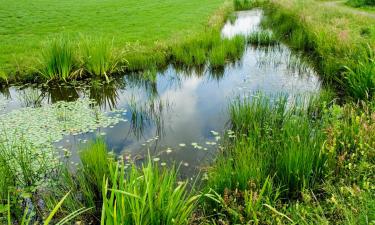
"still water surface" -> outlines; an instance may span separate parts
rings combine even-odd
[[[71,149],[74,153],[77,147],[101,134],[110,148],[117,154],[132,158],[141,159],[149,152],[159,163],[180,162],[185,171],[194,170],[210,161],[218,147],[220,134],[228,128],[228,104],[239,96],[249,96],[255,92],[260,91],[266,94],[286,93],[290,95],[309,94],[319,91],[321,85],[316,73],[296,55],[292,54],[286,46],[280,45],[275,47],[263,48],[247,47],[241,60],[227,65],[220,71],[213,71],[209,69],[209,65],[198,70],[182,71],[170,65],[165,71],[158,72],[155,80],[144,81],[138,79],[134,76],[125,76],[113,84],[83,85],[64,85],[47,90],[31,87],[13,87],[3,92],[2,99],[6,99],[0,106],[0,114],[5,114],[23,107],[39,107],[59,101],[74,101],[80,98],[89,97],[97,101],[102,110],[108,111],[119,110],[122,121],[113,126],[101,128],[96,131],[83,134],[66,136],[60,141],[55,143],[56,147]],[[259,29],[262,12],[258,10],[237,12],[237,19],[232,23],[228,21],[222,29],[222,38],[230,38],[238,34],[246,35]],[[74,161],[77,155],[73,154]]]

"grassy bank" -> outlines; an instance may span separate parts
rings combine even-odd
[[[374,123],[375,105],[367,103],[339,106],[334,103],[332,93],[324,92],[319,96],[311,98],[288,98],[288,96],[272,96],[256,95],[250,99],[234,100],[230,107],[231,127],[223,139],[221,149],[208,173],[207,179],[196,186],[194,181],[180,180],[177,167],[159,167],[157,163],[146,160],[137,166],[131,161],[115,157],[100,139],[79,150],[80,164],[73,169],[69,164],[62,163],[52,171],[46,170],[50,162],[39,159],[39,166],[35,167],[35,161],[27,157],[28,144],[13,146],[11,152],[5,146],[0,146],[0,172],[6,179],[1,191],[3,221],[10,219],[12,223],[20,222],[24,214],[36,221],[43,221],[53,212],[51,223],[55,224],[68,218],[85,223],[105,224],[246,224],[372,224],[375,220],[374,182],[375,176],[375,154]],[[11,157],[20,163],[14,164],[7,157]],[[68,151],[66,161],[70,162]]]
[[[268,20],[263,23],[272,29],[278,37],[287,42],[289,46],[297,50],[301,50],[314,59],[317,68],[321,76],[326,83],[335,87],[342,95],[347,96],[355,100],[360,99],[371,99],[375,91],[375,82],[373,78],[375,71],[374,64],[375,34],[374,25],[375,19],[372,15],[358,13],[355,11],[347,10],[348,6],[345,7],[328,2],[316,1],[312,0],[306,1],[283,0],[279,1],[271,1],[267,6],[268,10]],[[316,10],[318,8],[323,10]]]
[[[69,0],[64,2],[40,0],[31,2],[22,0],[15,1],[2,1],[0,22],[1,26],[0,63],[4,69],[13,70],[15,65],[27,63],[26,66],[32,66],[36,56],[40,54],[40,50],[49,39],[62,34],[73,37],[86,36],[92,37],[101,36],[108,42],[114,41],[114,47],[122,49],[129,43],[139,42],[141,46],[153,47],[157,42],[177,39],[204,30],[211,15],[222,6],[223,0],[205,1],[187,1],[183,0],[173,1],[158,1],[154,2],[133,0],[129,1],[112,0],[103,2],[94,2],[86,0],[76,1]]]
[[[100,5],[83,1],[80,7],[96,7],[96,11],[102,16],[92,15],[91,10],[85,10],[88,15],[77,17],[72,12],[68,12],[72,20],[62,20],[60,13],[52,16],[55,23],[49,24],[44,14],[33,15],[39,20],[41,24],[28,25],[28,21],[21,16],[15,21],[21,25],[16,27],[18,32],[12,30],[13,22],[6,17],[0,22],[10,25],[4,27],[7,39],[0,47],[3,49],[0,62],[3,66],[0,78],[3,83],[11,83],[16,81],[29,82],[69,81],[88,77],[97,77],[109,80],[109,75],[127,71],[161,68],[172,62],[184,67],[199,66],[208,62],[213,67],[221,67],[227,62],[239,58],[244,48],[245,41],[239,37],[232,40],[221,40],[220,29],[228,15],[233,11],[233,5],[231,1],[197,2],[188,1],[151,3],[137,2],[128,2],[124,4],[115,0],[105,3],[105,7],[115,6],[126,7],[125,11],[133,14],[126,13],[116,17],[116,13],[105,20],[100,19],[106,14],[99,13],[104,9],[99,9]],[[38,29],[34,38],[22,39],[27,24],[27,29]],[[26,2],[26,7],[34,7],[38,5],[42,8],[57,7],[40,1],[31,5]],[[6,15],[19,8],[19,4],[6,4]],[[60,32],[54,32],[52,36],[49,27],[65,26],[69,28]],[[90,31],[94,23],[97,30],[104,31],[94,38]],[[62,12],[74,6],[73,2],[55,3],[64,5]],[[138,5],[142,5],[143,9],[135,14]],[[72,24],[78,17],[81,23]],[[112,21],[111,26],[107,26],[106,20]],[[80,30],[80,35],[73,34],[76,30]],[[166,8],[174,13],[165,13]],[[16,63],[11,63],[9,59],[15,59]],[[163,23],[163,27],[155,26]],[[142,29],[142,34],[136,29]],[[158,20],[151,19],[151,15]],[[131,14],[134,18],[128,18]]]

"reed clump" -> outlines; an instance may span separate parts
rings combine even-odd
[[[42,79],[49,81],[54,80],[59,80],[66,81],[70,79],[75,78],[78,74],[78,61],[75,49],[72,42],[67,38],[63,36],[56,38],[49,42],[47,47],[43,50],[41,64],[41,68],[38,73],[41,75]]]
[[[241,190],[247,190],[250,179],[257,184],[263,184],[268,177],[272,177],[275,184],[285,190],[284,195],[292,198],[297,196],[300,191],[305,188],[312,188],[315,183],[319,183],[324,176],[325,164],[327,157],[321,147],[325,139],[320,122],[312,122],[309,117],[308,111],[300,105],[288,106],[286,97],[279,97],[275,102],[261,96],[250,100],[240,100],[233,103],[230,108],[232,126],[238,137],[229,145],[229,149],[224,153],[219,155],[212,171],[212,187],[216,187],[216,190],[222,194],[226,187],[232,190],[238,188]]]
[[[82,62],[81,62],[83,69],[84,67],[85,72],[95,77],[104,77],[107,82],[109,82],[109,75],[115,72],[121,71],[123,63],[122,61],[121,54],[117,54],[115,49],[113,48],[113,44],[102,38],[94,39],[87,38],[82,41],[80,46],[81,58]]]
[[[260,31],[254,32],[250,34],[250,35],[246,37],[247,43],[258,46],[272,46],[278,44],[278,40],[277,39],[273,34],[272,32],[266,30],[262,30]]]

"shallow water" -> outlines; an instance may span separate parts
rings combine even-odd
[[[264,48],[247,47],[241,60],[225,66],[222,71],[212,71],[207,67],[189,71],[183,71],[170,66],[164,71],[158,72],[155,80],[146,81],[138,79],[136,75],[126,76],[110,84],[85,85],[83,84],[58,86],[52,89],[26,86],[22,87],[13,87],[7,90],[3,90],[0,100],[0,114],[4,115],[24,107],[40,107],[60,101],[75,101],[80,98],[91,98],[97,101],[101,109],[119,117],[122,121],[108,127],[104,127],[82,134],[66,136],[55,143],[56,147],[71,149],[73,153],[73,161],[77,161],[75,153],[77,147],[98,136],[103,137],[110,148],[117,154],[129,158],[141,159],[149,152],[159,163],[181,162],[184,171],[188,173],[198,167],[203,166],[211,160],[219,145],[221,136],[228,126],[228,104],[238,96],[249,96],[258,91],[268,94],[286,93],[292,95],[316,93],[320,88],[320,82],[315,72],[297,56],[292,54],[286,46],[281,45],[276,47]],[[222,31],[222,37],[230,38],[237,34],[247,34],[258,29],[262,14],[258,9],[245,12],[238,12],[237,19],[234,23],[226,23]]]

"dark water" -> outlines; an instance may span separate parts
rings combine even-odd
[[[209,67],[188,71],[182,71],[170,66],[165,70],[156,74],[156,79],[141,80],[137,75],[129,75],[109,84],[83,85],[83,84],[59,86],[52,89],[28,86],[11,88],[2,92],[3,98],[9,100],[1,106],[0,114],[4,114],[21,107],[37,107],[63,100],[68,101],[73,101],[79,98],[88,97],[95,99],[103,110],[108,111],[119,109],[125,111],[121,115],[125,120],[112,127],[100,128],[98,132],[103,134],[108,146],[117,154],[132,158],[141,159],[149,152],[160,163],[173,161],[180,162],[186,171],[192,170],[209,162],[217,149],[220,141],[216,132],[221,135],[227,128],[229,103],[238,96],[249,96],[258,90],[268,94],[286,93],[291,95],[296,94],[307,94],[319,91],[320,87],[319,79],[312,69],[297,56],[292,54],[287,47],[281,45],[276,47],[262,48],[247,47],[240,61],[228,65],[221,71],[211,71]],[[223,28],[222,36],[229,38],[236,34],[247,34],[257,29],[261,18],[261,11],[254,10],[245,12],[239,12],[237,20],[233,23],[228,22]],[[95,138],[95,132],[73,136],[67,136],[55,146],[63,146],[75,150],[78,145],[82,145],[82,140],[87,140]],[[77,157],[73,153],[73,160]]]

